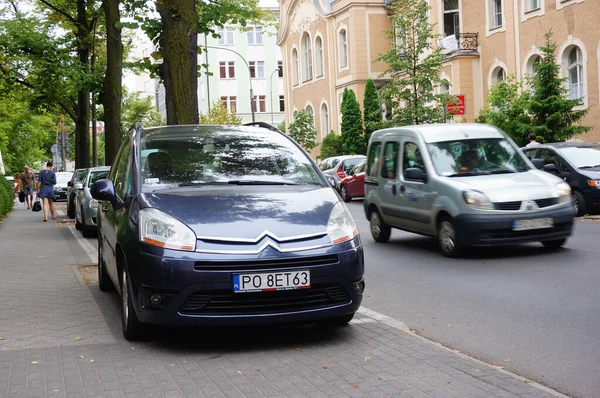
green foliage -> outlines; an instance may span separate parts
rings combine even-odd
[[[135,123],[140,122],[146,127],[165,125],[165,120],[153,104],[150,97],[142,97],[137,93],[130,93],[123,87],[123,100],[121,112],[121,132],[123,137],[127,132]]]
[[[313,116],[307,113],[303,110],[297,112],[294,120],[289,127],[289,135],[305,149],[309,151],[318,145],[316,138],[318,134],[314,126]]]
[[[342,136],[338,135],[332,130],[323,140],[321,143],[321,154],[320,152],[321,159],[325,159],[330,157],[342,155],[343,154],[342,143],[343,145]]]
[[[443,122],[445,105],[451,96],[444,94],[435,94],[434,87],[450,83],[446,80],[440,78],[443,61],[445,57],[441,52],[441,47],[431,45],[440,37],[434,33],[433,25],[429,21],[430,6],[422,0],[398,0],[389,5],[393,30],[386,33],[394,45],[390,51],[379,56],[378,60],[385,62],[389,67],[382,75],[395,75],[382,89],[382,93],[392,107],[392,125],[401,125]]]
[[[0,220],[2,220],[5,216],[7,214],[13,209],[14,203],[14,193],[13,188],[10,182],[2,175],[0,175]]]
[[[377,89],[372,79],[368,79],[365,88],[363,103],[364,117],[365,140],[368,141],[372,132],[380,128],[382,120],[382,114]]]
[[[351,89],[345,88],[343,93],[343,97],[341,107],[342,121],[341,126],[342,148],[344,154],[364,154],[366,151],[366,142],[363,133],[362,116],[359,104],[354,93]]]
[[[280,131],[285,132],[286,132],[286,123],[284,119],[281,123],[276,126]]]
[[[214,101],[209,112],[207,115],[201,114],[200,117],[200,124],[209,124],[232,125],[238,125],[242,123],[242,118],[237,116],[235,112],[229,113],[226,107],[219,101]]]

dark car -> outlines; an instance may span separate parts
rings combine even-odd
[[[353,198],[364,197],[365,195],[365,178],[366,160],[357,165],[347,173],[347,177],[341,180],[339,188],[340,195],[345,202],[350,202]]]
[[[266,128],[243,126],[174,126],[145,129],[137,125],[124,140],[107,178],[93,183],[92,196],[101,202],[98,212],[99,249],[98,269],[100,289],[106,291],[114,284],[121,293],[123,333],[127,339],[135,339],[143,330],[143,324],[231,325],[322,321],[339,325],[350,321],[362,302],[364,265],[363,250],[356,225],[348,209],[305,151],[284,133]]]
[[[560,143],[540,144],[522,149],[537,167],[558,176],[571,186],[572,193],[572,201],[578,217],[590,213],[597,213],[600,209],[600,143],[594,142],[564,142]]]
[[[73,176],[73,172],[56,172],[56,183],[54,186],[54,201],[67,201],[68,184],[71,180]]]
[[[67,214],[69,218],[75,218],[76,214],[75,205],[75,200],[77,193],[83,189],[83,180],[87,174],[88,168],[76,169],[71,179],[68,183],[67,198]]]

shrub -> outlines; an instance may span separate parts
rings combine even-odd
[[[321,144],[321,154],[320,152],[321,159],[325,159],[330,157],[339,156],[343,154],[342,145],[343,141],[341,136],[336,134],[332,130],[323,140]]]
[[[0,175],[0,220],[2,220],[8,212],[9,213],[13,208],[14,204],[14,193],[12,184],[7,180],[4,176]]]

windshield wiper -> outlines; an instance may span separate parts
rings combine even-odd
[[[517,171],[509,169],[502,169],[500,170],[496,170],[489,172],[492,174],[506,174],[513,173],[517,172]]]
[[[582,169],[595,168],[600,167],[600,164],[596,165],[582,166],[580,166],[577,168]]]
[[[228,184],[235,185],[298,185],[298,184],[291,182],[274,181],[254,180],[230,180],[226,183]]]
[[[464,177],[473,176],[484,175],[488,175],[491,173],[489,172],[463,172],[461,173],[457,173],[446,176],[449,177]]]

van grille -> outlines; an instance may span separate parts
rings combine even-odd
[[[494,203],[494,206],[496,210],[509,211],[515,211],[520,209],[521,205],[521,201],[515,201],[511,202],[500,202]]]
[[[337,255],[327,255],[323,256],[317,256],[282,258],[263,260],[241,261],[197,261],[194,266],[195,270],[252,270],[257,269],[280,268],[302,267],[334,264],[338,263],[339,259]]]

